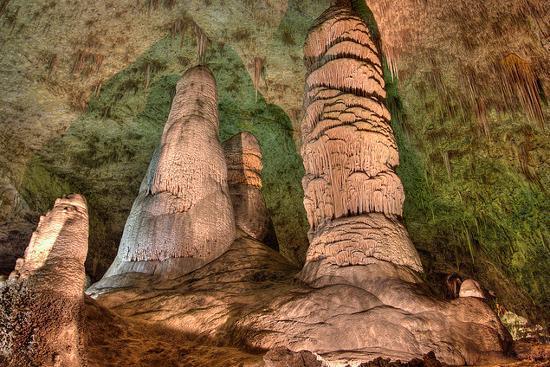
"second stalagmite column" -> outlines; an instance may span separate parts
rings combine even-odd
[[[105,277],[121,273],[134,272],[154,273],[166,276],[175,276],[187,273],[198,268],[223,254],[235,239],[235,226],[232,206],[227,185],[227,169],[223,150],[218,137],[218,117],[216,84],[212,73],[205,67],[199,66],[188,70],[179,82],[168,120],[165,126],[160,146],[154,155],[126,224],[117,257]]]
[[[303,184],[305,195],[304,202],[310,226],[310,245],[303,274],[306,279],[315,277],[321,263],[339,267],[385,262],[407,267],[418,272],[422,271],[420,260],[401,221],[404,193],[402,183],[394,171],[400,160],[390,121],[390,115],[384,103],[386,95],[382,67],[378,51],[365,22],[353,12],[348,2],[341,1],[323,13],[309,32],[304,51],[307,71],[304,101],[305,113],[302,123],[302,154],[305,170]]]
[[[258,141],[251,133],[245,132],[241,132],[223,143],[228,170],[228,180],[229,190],[232,200],[235,217],[236,226],[249,236],[259,241],[263,241],[266,237],[271,228],[271,222],[268,211],[261,192],[262,183],[261,172],[263,167],[261,150]]]

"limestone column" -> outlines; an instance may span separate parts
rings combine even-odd
[[[307,70],[304,103],[305,114],[301,124],[303,145],[301,151],[305,169],[303,181],[305,207],[310,226],[309,236],[310,244],[303,274],[306,279],[313,277],[321,263],[342,267],[383,262],[404,266],[417,272],[422,272],[421,263],[401,220],[404,197],[403,185],[395,172],[399,159],[396,142],[390,123],[390,114],[385,105],[386,91],[379,54],[367,25],[351,8],[348,1],[338,1],[321,15],[308,34],[304,51]]]
[[[82,323],[84,303],[85,272],[84,267],[88,245],[88,216],[86,202],[82,196],[74,195],[56,201],[52,210],[45,216],[41,217],[39,224],[25,252],[24,258],[18,259],[15,269],[6,282],[0,283],[0,358],[0,365],[13,367],[38,366],[62,366],[75,367],[85,365]]]
[[[218,136],[218,116],[216,84],[213,75],[206,67],[198,66],[187,71],[177,85],[177,89],[159,147],[153,157],[127,221],[116,258],[104,277],[131,272],[153,273],[168,277],[178,276],[194,270],[222,255],[235,239],[235,226],[233,212],[227,184],[227,169],[224,154]]]
[[[262,182],[261,174],[263,167],[260,145],[254,135],[247,132],[241,132],[223,143],[228,170],[228,183],[235,216],[236,226],[249,236],[259,241],[270,239],[275,239],[274,243],[269,243],[270,247],[278,248],[270,216],[261,192]]]

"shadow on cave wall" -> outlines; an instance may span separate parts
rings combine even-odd
[[[55,198],[74,192],[83,193],[88,200],[90,215],[90,240],[86,270],[93,280],[99,279],[115,257],[124,224],[155,147],[159,142],[175,90],[175,85],[185,70],[194,65],[195,45],[189,36],[181,40],[177,37],[161,39],[131,65],[103,84],[97,94],[91,97],[87,110],[67,131],[61,138],[50,142],[44,150],[32,159],[22,183],[22,194],[34,211],[44,213],[52,207]],[[292,137],[292,126],[289,118],[280,107],[267,103],[261,95],[257,96],[251,79],[239,57],[233,49],[222,44],[213,44],[207,54],[207,63],[215,75],[218,84],[220,119],[220,137],[222,141],[241,131],[248,131],[256,136],[262,148],[264,164],[262,191],[273,221],[282,252],[292,261],[299,262],[307,247],[307,223],[302,205],[303,194],[300,182],[303,175],[303,168]]]

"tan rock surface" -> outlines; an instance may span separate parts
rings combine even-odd
[[[486,298],[482,289],[479,283],[476,281],[472,279],[466,279],[461,285],[459,293],[459,297],[473,297],[477,298],[484,299]]]
[[[165,126],[160,146],[155,153],[127,221],[116,258],[105,276],[128,272],[161,273],[165,276],[175,276],[189,272],[220,256],[229,246],[235,237],[235,227],[232,207],[227,186],[227,169],[224,155],[218,136],[218,117],[216,84],[210,71],[204,67],[196,67],[187,71],[178,84],[171,111]]]

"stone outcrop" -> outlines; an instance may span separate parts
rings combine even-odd
[[[274,238],[274,231],[269,213],[263,198],[261,191],[262,184],[261,173],[263,167],[262,160],[262,155],[259,143],[253,135],[247,132],[241,132],[224,142],[223,144],[228,171],[228,182],[230,195],[232,200],[236,226],[249,236],[259,241],[264,241],[270,233]]]
[[[486,298],[482,289],[479,283],[476,281],[472,279],[467,279],[461,284],[460,288],[459,297],[473,297],[477,298],[484,299]]]
[[[7,281],[0,283],[0,359],[0,365],[17,367],[38,366],[64,366],[73,367],[85,365],[83,361],[82,313],[84,306],[84,296],[83,292],[85,281],[84,263],[86,258],[88,245],[88,216],[86,203],[83,197],[76,194],[56,201],[53,209],[42,218],[25,252],[24,258],[19,259],[14,270]]]
[[[196,269],[223,254],[235,238],[235,226],[233,212],[227,184],[227,169],[223,151],[218,136],[219,123],[218,118],[216,83],[210,71],[205,66],[189,69],[177,84],[177,89],[159,147],[153,157],[127,221],[116,258],[105,276],[129,272],[141,272],[159,274],[166,277],[178,276]]]
[[[422,271],[420,260],[401,221],[404,193],[402,183],[394,171],[400,159],[390,122],[390,115],[384,104],[386,93],[379,54],[367,26],[362,19],[352,13],[345,1],[322,14],[310,32],[306,41],[304,53],[307,70],[304,104],[305,115],[302,121],[302,154],[305,170],[303,181],[305,206],[310,226],[310,245],[303,274],[303,278],[311,282],[322,268],[319,264],[343,266],[364,265],[383,261],[406,267],[418,272]]]

